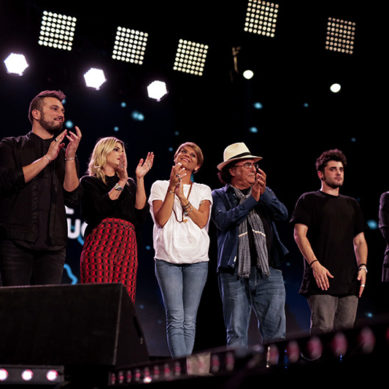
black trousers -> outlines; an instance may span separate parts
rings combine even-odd
[[[21,246],[9,240],[4,240],[0,242],[0,265],[1,281],[3,286],[36,285],[40,285],[57,284],[61,283],[64,264],[66,256],[66,248],[54,251],[42,250],[32,250]]]

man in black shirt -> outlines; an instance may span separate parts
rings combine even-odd
[[[24,136],[2,138],[0,145],[0,269],[3,285],[8,286],[36,284],[55,284],[61,282],[66,252],[67,231],[65,205],[72,206],[76,205],[79,182],[76,165],[76,153],[81,137],[81,130],[75,126],[75,132],[63,130],[64,116],[64,108],[62,102],[66,96],[60,91],[42,91],[31,101],[28,114],[33,129]],[[68,143],[67,147],[63,142],[66,136]]]
[[[367,245],[363,231],[364,227],[363,217],[358,202],[353,198],[339,194],[340,188],[343,184],[346,159],[344,155],[340,150],[335,149],[323,152],[316,162],[317,173],[321,183],[320,191],[304,193],[297,201],[291,221],[294,225],[294,238],[305,260],[303,281],[299,292],[306,297],[311,311],[311,331],[315,333],[327,332],[335,329],[352,327],[355,321],[358,303],[358,297],[361,297],[365,287],[367,270]]]

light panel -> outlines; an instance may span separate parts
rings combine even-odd
[[[276,24],[278,15],[278,11],[279,5],[275,3],[268,2],[259,0],[249,0],[248,3],[244,28],[244,31],[273,38],[275,36]]]
[[[328,17],[327,30],[325,46],[327,50],[339,52],[347,54],[353,54],[354,48],[355,35],[356,27],[356,23],[351,21]]]
[[[113,59],[121,61],[129,62],[141,65],[143,62],[147,43],[148,35],[147,33],[126,28],[119,26],[117,29],[112,56]]]
[[[43,11],[41,23],[41,28],[38,43],[43,46],[47,46],[53,48],[71,51],[73,42],[77,18],[47,11]]]
[[[208,45],[189,41],[181,39],[179,41],[175,59],[173,67],[174,70],[183,72],[199,76],[203,75],[204,68],[206,60],[208,49]]]

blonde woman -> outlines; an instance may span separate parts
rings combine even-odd
[[[96,144],[91,156],[88,168],[88,175],[81,178],[81,215],[88,225],[85,234],[85,239],[80,261],[81,271],[81,283],[121,283],[125,286],[132,301],[135,302],[136,278],[138,264],[137,253],[136,227],[144,220],[148,211],[144,182],[144,177],[152,167],[154,157],[153,153],[148,153],[145,159],[141,158],[135,170],[136,180],[128,177],[127,168],[127,161],[124,144],[121,140],[114,137],[107,137],[99,140]]]

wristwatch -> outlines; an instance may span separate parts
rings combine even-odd
[[[116,186],[115,184],[114,189],[118,191],[122,191],[124,188],[123,187],[118,184],[120,183],[116,183]]]

